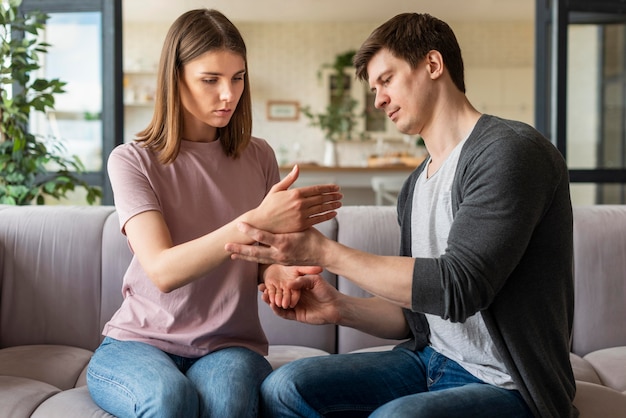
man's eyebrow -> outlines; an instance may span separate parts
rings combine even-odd
[[[378,75],[378,77],[374,80],[374,84],[382,83],[384,78],[388,72],[389,71],[386,71]],[[375,92],[375,87],[370,87],[370,91],[373,92]]]

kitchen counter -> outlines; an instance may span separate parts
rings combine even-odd
[[[300,174],[297,185],[306,185],[324,183],[335,183],[343,187],[367,188],[371,188],[371,182],[373,177],[393,178],[406,177],[415,169],[415,167],[403,165],[398,165],[371,167],[332,167],[316,165],[300,165]],[[293,166],[284,166],[280,168],[282,178],[289,173]]]
[[[339,185],[344,196],[343,205],[373,205],[376,201],[372,183],[374,182],[387,181],[396,182],[404,180],[416,167],[401,164],[369,167],[343,166],[332,167],[306,164],[299,164],[300,170],[300,175],[295,185],[300,187],[317,184],[333,183]],[[290,172],[293,166],[280,166],[281,178]]]

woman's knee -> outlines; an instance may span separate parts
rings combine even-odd
[[[264,379],[271,371],[271,366],[263,356],[246,348],[238,347],[233,347],[217,351],[197,360],[187,372],[187,376],[194,384],[199,395],[201,415],[222,416],[255,416],[258,412],[259,386]]]
[[[96,352],[90,361],[87,372],[87,383],[90,394],[97,405],[117,416],[134,416],[138,415],[171,417],[180,416],[181,412],[194,416],[198,410],[198,395],[191,381],[185,377],[167,355],[159,350],[141,343],[119,341],[107,339]]]
[[[170,375],[166,378],[156,379],[142,379],[138,376],[133,381],[123,381],[107,376],[98,375],[92,370],[87,377],[89,391],[95,403],[103,409],[118,417],[135,416],[155,416],[164,417],[197,416],[199,408],[199,401],[198,394],[191,381],[181,374],[177,377]]]
[[[160,381],[153,395],[149,398],[144,400],[143,407],[145,411],[154,411],[156,416],[169,417],[192,416],[198,416],[199,410],[199,396],[192,382],[181,374],[181,378],[174,382]],[[145,416],[154,416],[147,413]],[[138,414],[140,417],[145,415]]]

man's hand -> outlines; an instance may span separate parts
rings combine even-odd
[[[269,304],[275,314],[283,318],[315,325],[330,324],[337,324],[339,320],[339,303],[340,299],[343,295],[319,275],[304,275],[290,282],[292,288],[300,290],[300,296],[297,305],[285,309],[271,302],[269,293],[264,284],[259,284],[259,290],[263,292],[262,299]]]
[[[266,264],[298,265],[303,266],[323,265],[322,258],[325,248],[326,237],[313,227],[301,232],[277,234],[262,230],[242,222],[237,225],[239,230],[263,245],[247,245],[228,242],[225,246],[225,250],[231,253],[231,258]]]

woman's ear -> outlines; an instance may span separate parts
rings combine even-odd
[[[430,50],[427,54],[425,59],[430,76],[432,80],[439,78],[443,73],[444,69],[444,65],[443,58],[440,52],[436,50]]]

